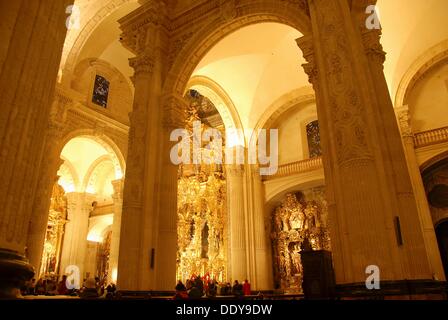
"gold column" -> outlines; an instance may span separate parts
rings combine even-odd
[[[15,296],[14,289],[17,284],[32,276],[32,270],[20,255],[24,253],[31,210],[38,180],[38,170],[44,147],[44,139],[50,111],[51,100],[54,90],[63,44],[67,30],[65,24],[67,17],[65,9],[74,0],[20,1],[0,1],[0,33],[2,40],[0,47],[0,103],[2,110],[0,117],[0,173],[2,177],[0,184],[0,205],[2,209],[0,213],[0,274],[5,276],[0,282],[0,296]]]
[[[390,102],[384,78],[380,79],[369,66],[369,60],[358,26],[353,18],[347,0],[308,0],[313,34],[297,40],[308,63],[303,66],[316,90],[318,112],[321,130],[328,205],[329,205],[333,254],[337,283],[364,283],[367,276],[365,272],[368,265],[377,265],[381,272],[381,280],[432,279],[432,273],[427,259],[421,259],[426,253],[414,198],[408,175],[397,168],[406,168],[406,162],[401,148],[394,143],[399,135],[397,128],[390,124],[395,120],[392,112],[381,112],[387,109]],[[394,223],[396,216],[401,220],[403,245],[397,240],[399,235]]]
[[[395,109],[400,128],[406,157],[409,171],[414,192],[416,199],[418,211],[429,262],[431,265],[433,273],[435,279],[443,281],[445,280],[445,275],[439,249],[429,206],[420,170],[415,151],[414,135],[412,131],[408,106],[403,106]]]

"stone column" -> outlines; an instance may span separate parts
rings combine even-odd
[[[32,277],[33,271],[22,255],[25,251],[28,226],[38,178],[38,170],[43,150],[47,123],[65,36],[67,31],[65,24],[67,16],[64,9],[74,0],[20,1],[0,1],[0,33],[2,40],[0,47],[0,103],[2,111],[0,115],[0,173],[2,178],[0,184],[0,205],[2,209],[0,215],[0,296],[15,296],[17,286]]]
[[[113,198],[114,206],[114,210],[112,230],[112,236],[110,249],[109,264],[109,281],[116,283],[117,279],[118,269],[119,249],[120,243],[121,219],[122,215],[123,195],[122,191],[123,187],[123,179],[112,181],[114,191]]]
[[[119,255],[118,276],[118,290],[150,290],[155,288],[155,274],[151,259],[151,252],[156,249],[157,239],[156,229],[158,206],[157,184],[161,170],[162,145],[161,138],[161,131],[162,109],[161,104],[162,76],[164,72],[164,61],[166,54],[164,50],[166,44],[165,11],[162,3],[149,1],[132,14],[119,21],[123,30],[122,39],[122,44],[137,55],[129,62],[135,71],[133,79],[135,89],[134,96],[133,110],[130,116],[130,125],[126,177],[124,186],[121,234],[126,235],[120,238],[120,252],[125,254]],[[151,19],[146,18],[151,15]]]
[[[414,135],[412,131],[408,106],[403,106],[395,109],[400,128],[406,157],[411,180],[417,204],[418,211],[429,262],[430,262],[434,275],[434,279],[444,281],[445,279],[445,275],[433,223],[429,206],[420,170],[415,151]]]
[[[308,0],[313,33],[297,40],[308,62],[304,67],[315,89],[321,131],[327,194],[330,215],[332,244],[337,284],[355,283],[364,284],[367,277],[365,271],[368,266],[375,265],[380,268],[382,281],[412,279],[432,279],[432,272],[426,256],[417,210],[408,175],[396,168],[407,168],[402,149],[393,143],[399,135],[397,128],[390,125],[395,116],[390,112],[380,113],[386,109],[390,102],[385,81],[375,76],[369,66],[369,61],[359,28],[352,16],[348,0]],[[401,232],[395,226],[398,220],[401,225]],[[398,176],[393,175],[396,169]],[[385,83],[373,84],[381,81]]]
[[[44,152],[39,174],[38,183],[34,200],[28,233],[27,244],[27,252],[30,263],[35,269],[37,274],[39,274],[48,221],[49,210],[53,188],[58,179],[57,172],[63,162],[60,158],[60,154],[62,147],[63,130],[65,122],[67,109],[72,101],[59,92],[56,92],[53,104],[45,142]]]
[[[273,276],[271,252],[271,243],[269,237],[270,233],[265,210],[265,198],[263,182],[260,175],[258,166],[253,166],[251,171],[252,197],[252,215],[254,223],[254,232],[253,232],[255,252],[255,279],[250,279],[253,285],[253,290],[268,290],[273,288]]]
[[[79,267],[81,279],[80,280],[80,284],[85,276],[85,269],[84,267],[86,255],[89,220],[90,213],[92,209],[92,203],[96,198],[92,195],[84,193],[73,192],[66,194],[67,200],[67,219],[68,221],[65,227],[61,258],[61,264],[60,274],[65,274],[66,267],[73,265]]]
[[[170,158],[170,150],[178,143],[170,141],[170,135],[173,130],[178,129],[183,129],[185,126],[185,114],[188,104],[182,97],[174,96],[166,97],[164,102],[163,131],[162,139],[163,149],[161,154],[162,158],[162,166],[159,191],[159,204],[158,229],[157,227],[158,239],[156,253],[156,283],[155,290],[172,291],[176,283],[177,238],[177,216],[178,218],[177,205],[178,175],[178,166],[173,164]]]
[[[226,172],[227,176],[227,201],[228,205],[230,241],[229,246],[229,253],[228,257],[229,261],[230,278],[232,281],[237,280],[240,282],[248,278],[248,263],[249,257],[247,253],[247,224],[245,212],[245,199],[244,195],[245,179],[244,166],[235,164],[237,165],[227,165]]]

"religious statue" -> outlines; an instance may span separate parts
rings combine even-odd
[[[303,225],[305,217],[303,212],[302,209],[302,205],[299,204],[297,210],[292,211],[289,221],[291,228],[291,229],[295,229],[299,230],[303,228]]]

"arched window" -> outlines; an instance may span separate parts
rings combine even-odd
[[[311,158],[318,157],[322,155],[322,151],[320,141],[320,135],[318,119],[314,121],[309,123],[306,127],[306,131],[308,144],[309,156]]]

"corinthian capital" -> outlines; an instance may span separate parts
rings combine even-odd
[[[403,106],[395,109],[395,111],[400,130],[403,137],[413,137],[413,134],[411,124],[411,119],[408,106]]]
[[[373,59],[378,63],[382,65],[384,64],[386,55],[380,42],[381,35],[382,33],[380,29],[374,29],[370,30],[366,28],[363,28],[362,35],[363,44],[367,55],[369,58]]]
[[[145,53],[129,60],[130,64],[130,65],[134,70],[134,77],[141,75],[150,75],[153,73],[154,67],[155,61],[154,63],[154,58],[150,55]]]
[[[302,51],[304,59],[308,62],[302,65],[305,72],[309,77],[309,81],[313,86],[317,86],[317,81],[318,73],[317,68],[315,63],[314,52],[313,38],[309,35],[296,39],[297,44]]]

